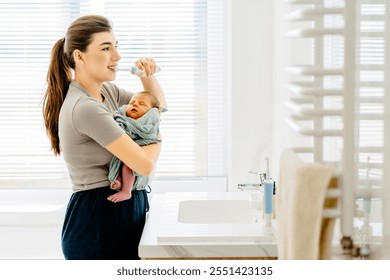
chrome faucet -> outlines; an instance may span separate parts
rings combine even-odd
[[[267,174],[264,172],[257,170],[252,170],[248,172],[254,174],[255,174],[259,176],[260,184],[261,185],[263,185],[264,180],[268,179],[267,178]]]
[[[262,190],[263,183],[267,178],[267,174],[268,173],[257,170],[252,170],[248,172],[259,176],[259,184],[238,184],[238,188],[244,191],[253,190]]]

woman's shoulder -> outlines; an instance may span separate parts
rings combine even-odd
[[[119,90],[118,86],[115,84],[111,82],[104,82],[102,87],[102,91],[104,91],[106,93],[118,94]]]
[[[111,82],[104,82],[102,88],[102,92],[105,96],[110,97],[120,106],[120,105],[127,104],[133,95],[133,93],[117,86],[117,85]]]
[[[124,94],[125,94],[126,91],[123,89],[118,87],[115,83],[109,82],[104,82],[102,86],[102,93],[106,95],[107,96],[111,96],[115,98],[115,99],[119,99],[120,96]]]

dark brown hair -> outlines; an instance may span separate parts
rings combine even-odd
[[[61,151],[58,131],[58,127],[60,110],[66,96],[72,77],[72,71],[75,67],[75,62],[73,57],[73,53],[76,49],[84,53],[92,41],[94,33],[107,32],[113,31],[109,20],[102,16],[91,15],[81,17],[72,22],[68,29],[64,38],[58,40],[54,45],[51,54],[51,61],[48,69],[47,78],[47,89],[43,98],[43,116],[47,134],[50,140],[52,149],[55,155],[60,155]]]
[[[134,95],[142,94],[146,95],[150,98],[152,107],[159,109],[160,109],[160,103],[156,96],[152,94],[148,91],[141,91],[137,93]]]

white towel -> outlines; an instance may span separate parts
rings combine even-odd
[[[277,237],[278,243],[278,259],[303,260],[316,259],[320,259],[320,242],[322,215],[327,187],[334,171],[332,167],[325,166],[321,164],[313,163],[303,163],[291,149],[287,149],[282,152],[280,163],[280,170],[279,183],[277,188],[276,205],[278,212],[276,216],[278,231]]]

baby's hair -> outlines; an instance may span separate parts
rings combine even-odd
[[[160,107],[160,103],[156,96],[152,94],[148,91],[141,91],[135,94],[135,95],[139,94],[143,94],[148,96],[148,98],[149,96],[152,102],[152,107],[159,109]]]

